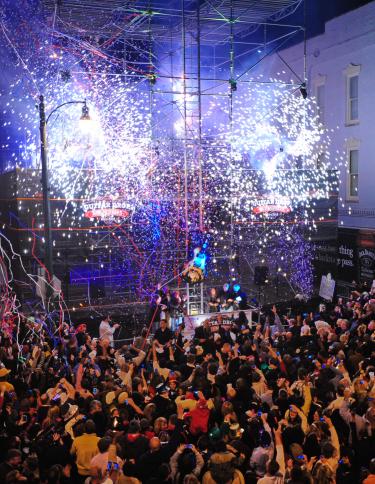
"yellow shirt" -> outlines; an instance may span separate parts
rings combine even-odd
[[[71,453],[76,456],[76,462],[79,474],[85,476],[90,474],[90,464],[93,457],[99,453],[98,445],[97,445],[100,438],[95,434],[88,434],[84,433],[83,435],[75,438],[72,445]]]
[[[197,407],[198,401],[194,399],[184,399],[178,396],[175,400],[176,405],[181,405],[184,411],[185,410],[191,411]],[[212,400],[210,399],[208,400],[207,401],[207,406],[210,410],[214,408],[214,404]]]

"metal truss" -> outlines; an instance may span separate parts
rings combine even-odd
[[[115,74],[126,76],[140,82],[149,80],[150,105],[161,106],[172,124],[178,118],[184,126],[180,138],[171,135],[170,144],[179,143],[182,148],[183,162],[181,166],[182,188],[179,196],[182,200],[185,220],[185,240],[174,248],[161,246],[160,254],[177,267],[188,256],[189,226],[200,231],[204,226],[204,206],[202,153],[204,149],[205,137],[202,131],[203,104],[208,96],[224,96],[229,106],[229,125],[233,125],[232,106],[236,83],[254,82],[246,75],[253,66],[266,61],[270,53],[276,52],[295,35],[304,32],[304,26],[286,22],[306,0],[41,0],[46,19],[56,37],[77,36],[97,50],[104,50],[110,39],[112,45],[118,44],[115,55],[123,60],[123,71]],[[132,243],[130,239],[122,243],[114,238],[112,228],[100,227],[104,233],[90,234],[90,245],[94,247],[95,264],[99,264],[100,252],[124,248],[124,254],[132,250]],[[234,220],[230,220],[229,241],[231,248],[224,257],[233,259],[235,228]],[[156,144],[159,139],[158,124],[154,121],[152,137]],[[227,86],[228,94],[219,94],[218,87]],[[72,250],[73,255],[83,250],[76,246]],[[261,82],[272,83],[276,81],[265,79]],[[177,107],[176,96],[182,100]],[[142,257],[138,255],[135,259],[137,264]],[[105,259],[112,260],[108,252]],[[173,85],[179,81],[179,89]]]

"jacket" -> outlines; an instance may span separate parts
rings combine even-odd
[[[71,450],[71,454],[76,456],[76,461],[78,472],[82,476],[90,475],[90,467],[92,458],[99,453],[98,445],[99,437],[95,434],[88,434],[84,433],[83,435],[78,437],[74,439]]]
[[[190,431],[192,435],[197,435],[203,433],[207,433],[208,429],[208,423],[210,414],[210,410],[208,409],[207,404],[205,400],[198,401],[198,406],[186,415],[191,417],[190,427]]]

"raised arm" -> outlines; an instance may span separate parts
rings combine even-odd
[[[336,451],[336,455],[333,457],[338,461],[340,458],[340,445],[338,437],[337,432],[330,418],[326,417],[324,417],[324,419],[328,426],[331,436],[331,442],[334,447]]]
[[[276,456],[276,460],[279,465],[279,470],[283,477],[285,476],[286,467],[285,464],[285,459],[284,448],[282,438],[281,426],[280,424],[276,430],[275,430],[274,434],[275,438]]]

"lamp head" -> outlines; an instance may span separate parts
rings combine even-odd
[[[91,118],[89,113],[89,109],[85,100],[82,109],[82,113],[80,119],[80,121],[91,121]]]
[[[307,87],[305,82],[303,83],[302,83],[299,89],[301,96],[302,94],[303,99],[306,99],[308,96]]]
[[[80,130],[83,134],[87,135],[91,132],[92,128],[92,120],[89,113],[89,109],[86,102],[85,100],[82,108],[82,112],[79,123]]]

